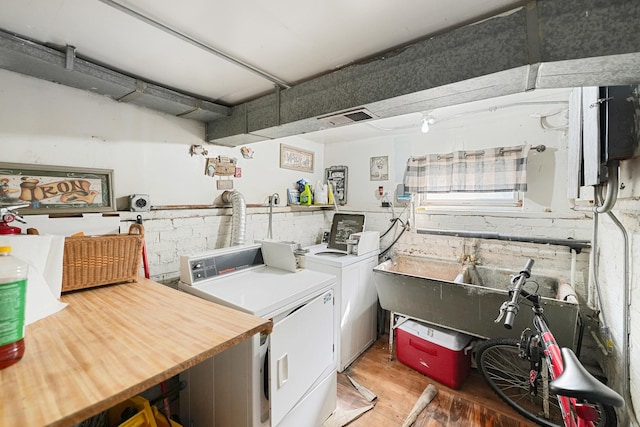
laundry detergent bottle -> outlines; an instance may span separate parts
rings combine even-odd
[[[11,246],[0,246],[0,369],[5,368],[19,361],[23,356],[25,349],[24,341],[25,323],[26,291],[27,282],[28,264],[11,255]]]

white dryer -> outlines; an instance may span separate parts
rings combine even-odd
[[[293,272],[264,265],[260,244],[218,250],[203,254],[182,257],[180,289],[205,299],[255,315],[273,320],[273,332],[267,336],[255,336],[234,346],[186,372],[188,390],[185,394],[183,416],[195,426],[237,427],[248,426],[256,427],[320,426],[336,408],[337,400],[336,357],[337,311],[334,307],[335,276],[305,269]]]

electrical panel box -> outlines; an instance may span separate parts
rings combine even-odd
[[[638,145],[639,133],[639,119],[638,86],[609,86],[600,88],[600,136],[601,162],[606,165],[610,160],[624,160],[633,157]]]

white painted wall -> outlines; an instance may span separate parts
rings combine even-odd
[[[255,153],[253,159],[243,159],[238,148],[213,146],[204,142],[204,123],[183,119],[131,105],[122,104],[105,97],[32,78],[0,69],[0,143],[4,149],[0,161],[7,162],[110,169],[114,169],[114,195],[120,197],[136,194],[149,194],[153,205],[211,205],[222,192],[216,189],[215,179],[204,175],[206,159],[202,156],[189,156],[190,145],[205,145],[211,157],[220,155],[237,158],[243,177],[234,179],[234,188],[243,194],[248,204],[261,204],[266,202],[269,195],[278,192],[281,197],[281,204],[286,204],[286,189],[302,177],[314,183],[323,177],[323,145],[295,137],[283,139],[283,143],[314,152],[316,165],[314,174],[279,168],[279,143],[258,143],[251,146]]]
[[[564,187],[558,187],[553,183],[566,181],[567,153],[567,140],[565,131],[542,129],[538,115],[560,113],[547,118],[550,123],[557,126],[567,124],[568,97],[570,90],[542,91],[531,100],[536,105],[520,105],[514,100],[510,105],[508,96],[501,101],[509,106],[493,108],[498,102],[481,101],[464,106],[475,113],[461,113],[461,108],[456,106],[439,109],[433,113],[436,120],[427,134],[421,133],[419,125],[402,133],[394,132],[389,136],[356,141],[327,144],[325,157],[326,165],[339,165],[349,163],[349,205],[358,208],[375,208],[381,204],[376,196],[380,184],[393,194],[396,184],[402,182],[407,157],[463,150],[474,150],[491,147],[528,144],[533,145],[544,144],[548,149],[542,153],[530,153],[528,169],[529,188],[526,194],[525,211],[566,213],[570,212]],[[369,162],[371,156],[389,156],[389,181],[370,181]]]

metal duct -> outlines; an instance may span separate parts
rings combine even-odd
[[[109,97],[120,102],[133,104],[176,116],[205,122],[230,115],[230,109],[224,106],[138,79],[77,57],[75,48],[68,46],[63,52],[0,30],[0,68],[84,90]]]
[[[378,118],[385,118],[543,88],[638,84],[640,73],[637,64],[640,57],[640,35],[627,31],[611,31],[615,29],[634,28],[640,17],[640,2],[600,2],[536,0],[517,10],[447,32],[383,54],[366,62],[357,63],[279,91],[232,107],[231,116],[215,119],[207,124],[207,141],[221,145],[232,146],[316,131],[332,127],[318,119],[332,114],[365,108]]]
[[[222,195],[222,201],[226,203],[231,203],[232,207],[232,218],[231,241],[231,246],[243,245],[245,242],[246,220],[246,205],[244,197],[239,192],[234,190],[235,191],[225,191]]]

